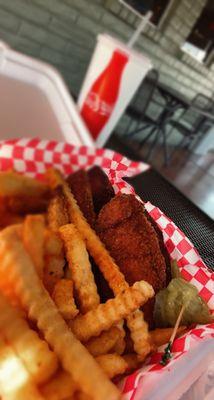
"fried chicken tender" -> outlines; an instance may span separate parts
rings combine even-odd
[[[93,203],[92,193],[91,188],[88,177],[86,171],[82,170],[78,170],[78,171],[74,173],[69,175],[67,179],[67,182],[79,206],[85,217],[91,226],[93,227],[95,222],[95,215]]]
[[[161,251],[165,259],[166,265],[166,285],[168,285],[171,280],[171,262],[169,254],[164,244],[162,231],[160,229],[153,219],[147,211],[145,208],[145,214],[148,220],[151,224],[155,230],[156,234],[157,234]]]
[[[135,282],[141,280],[145,280],[153,286],[155,293],[166,286],[166,263],[160,247],[158,236],[154,228],[148,219],[144,211],[144,206],[136,199],[134,195],[121,194],[123,195],[118,195],[102,208],[98,216],[96,228],[101,239],[120,268],[125,277],[127,282],[131,285]],[[151,318],[153,306],[153,300],[150,300],[144,307],[145,319],[151,323]]]
[[[94,167],[88,170],[88,176],[91,188],[92,193],[95,212],[98,213],[104,205],[110,201],[115,195],[114,190],[108,178],[108,177],[104,172],[99,166],[94,166]]]

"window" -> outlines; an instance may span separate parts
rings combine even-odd
[[[153,13],[153,17],[152,15],[151,22],[155,25],[159,25],[160,22],[163,16],[167,10],[171,2],[171,0],[118,0],[125,5],[126,4],[129,6],[138,13],[142,15],[146,14],[150,9]]]
[[[205,62],[209,59],[211,54],[214,50],[214,0],[208,0],[207,4],[203,10],[201,15],[194,26],[186,41],[182,47],[182,49],[198,60],[198,61]]]

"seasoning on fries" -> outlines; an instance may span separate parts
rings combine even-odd
[[[92,336],[98,336],[102,331],[107,330],[113,325],[117,323],[122,319],[127,316],[132,312],[142,305],[150,298],[154,295],[153,288],[146,282],[142,281],[140,282],[136,282],[132,287],[128,287],[127,289],[120,293],[113,299],[109,299],[105,304],[101,304],[97,306],[97,308],[87,312],[86,314],[77,316],[75,319],[70,321],[69,325],[74,333],[81,341],[85,342],[89,340]]]
[[[53,198],[51,199],[49,203],[47,216],[48,220],[49,227],[52,231],[57,232],[60,227],[68,223],[69,222],[66,205],[65,201],[65,197],[60,186],[55,189],[55,194]]]
[[[93,337],[88,341],[85,344],[85,346],[92,355],[96,357],[97,356],[109,353],[115,346],[121,335],[120,329],[116,326],[114,326],[109,329],[110,330],[104,331],[97,337]]]
[[[46,229],[45,233],[44,252],[44,267],[43,282],[45,287],[49,293],[52,293],[57,282],[64,277],[64,273],[65,261],[63,249],[63,244],[59,236],[56,232],[51,231],[50,229]]]
[[[119,331],[119,336],[113,348],[114,352],[120,355],[123,354],[126,346],[125,337],[126,334],[124,328],[124,320],[121,320],[116,326]]]
[[[92,272],[88,254],[84,242],[79,233],[73,224],[68,224],[63,226],[59,229],[60,235],[64,243],[66,255],[68,261],[72,279],[74,283],[74,286],[76,293],[80,310],[83,314],[90,310],[94,308],[98,305],[100,301],[99,296],[97,292],[97,288],[94,280],[94,276]]]
[[[116,376],[123,374],[126,370],[128,366],[124,358],[123,358],[119,355],[115,353],[111,354],[106,354],[96,357],[96,360],[99,364],[103,370],[110,379],[114,378]]]
[[[60,279],[55,285],[52,295],[52,297],[58,309],[65,320],[70,320],[74,318],[79,312],[79,311],[76,306],[73,295],[73,281],[68,279]]]

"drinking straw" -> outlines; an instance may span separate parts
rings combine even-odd
[[[152,11],[148,11],[145,16],[146,17],[141,17],[142,19],[139,25],[136,30],[131,37],[128,42],[127,45],[129,48],[132,48],[140,35],[142,33],[146,26],[149,22],[152,16]]]

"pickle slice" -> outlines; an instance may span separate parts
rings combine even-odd
[[[185,307],[181,321],[179,325],[185,325],[187,326],[193,323],[202,324],[210,323],[214,320],[210,313],[209,309],[206,302],[199,296],[197,288],[193,285],[186,281],[180,277],[172,279],[167,288],[163,289],[156,295],[154,311],[154,319],[156,327],[163,327],[174,326],[182,306],[184,305]]]

